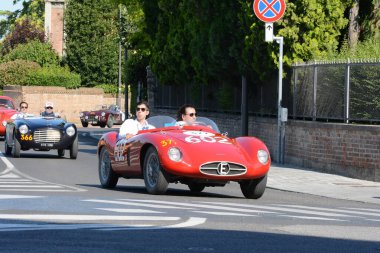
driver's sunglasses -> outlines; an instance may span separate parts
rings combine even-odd
[[[46,109],[53,109],[53,107],[46,107]]]
[[[27,109],[29,107],[25,106],[21,106],[21,109]]]
[[[136,110],[136,111],[140,111],[141,110],[143,112],[147,111],[146,110],[146,108],[137,107]]]
[[[190,114],[186,114],[189,115],[191,117],[197,116],[197,113],[188,113]]]

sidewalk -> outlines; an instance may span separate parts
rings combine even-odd
[[[270,188],[288,191],[310,194],[332,198],[358,201],[362,202],[380,204],[380,182],[375,182],[350,178],[342,176],[318,172],[301,168],[294,168],[289,165],[281,165],[272,163],[269,173],[267,187]]]

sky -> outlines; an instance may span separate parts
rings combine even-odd
[[[0,10],[5,10],[14,11],[18,9],[21,9],[22,7],[22,3],[23,1],[18,2],[16,5],[13,5],[13,0],[0,0]],[[0,19],[2,19],[5,17],[1,16],[0,15]]]

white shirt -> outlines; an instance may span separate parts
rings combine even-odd
[[[148,124],[149,123],[145,120],[143,124],[140,124],[138,120],[136,118],[135,120],[131,119],[126,119],[128,120],[124,121],[119,130],[119,138],[124,138],[127,134],[131,134],[135,135],[139,132],[137,131],[144,130],[153,129],[156,128],[152,125]]]
[[[20,119],[33,116],[32,114],[17,112],[19,113],[17,113],[13,115],[12,115],[10,119],[16,120],[14,119]]]

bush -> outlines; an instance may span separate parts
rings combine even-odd
[[[4,62],[19,59],[36,62],[42,66],[42,67],[51,65],[58,66],[59,64],[59,58],[56,52],[52,48],[50,44],[41,42],[36,40],[24,44],[20,44],[3,57],[2,61]]]
[[[109,94],[111,94],[115,96],[118,94],[118,86],[114,84],[100,84],[95,86],[97,88],[102,88],[104,92],[104,93]],[[122,85],[121,88],[121,93],[124,94],[124,85]]]
[[[51,66],[51,67],[42,68],[34,72],[29,72],[26,79],[27,85],[34,86],[57,86],[69,88],[76,88],[80,87],[81,81],[80,75],[75,73],[70,72],[67,68],[55,67]]]
[[[23,85],[27,84],[27,74],[36,71],[41,68],[39,64],[34,62],[22,60],[14,60],[16,61],[11,61],[0,64],[0,87],[3,87],[5,85]]]

